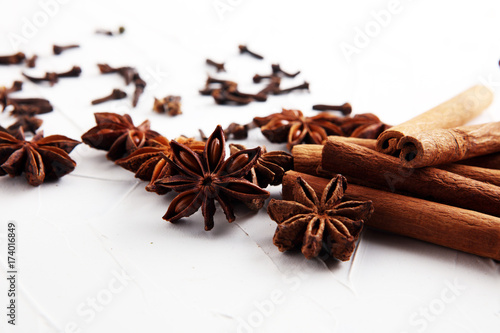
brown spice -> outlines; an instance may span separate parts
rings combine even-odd
[[[159,194],[164,194],[170,191],[168,188],[155,185],[156,180],[176,174],[177,172],[163,157],[163,155],[173,159],[172,151],[168,139],[162,136],[158,136],[152,139],[148,139],[145,146],[136,150],[126,157],[115,161],[115,163],[126,169],[135,173],[135,177],[150,182],[146,187],[147,191]],[[195,140],[192,138],[180,137],[175,140],[201,155],[206,143]]]
[[[24,133],[21,128],[17,133],[13,135],[4,132],[0,132],[0,176],[8,174],[12,177],[21,175],[24,171],[28,183],[33,186],[37,186],[47,180],[56,179],[61,177],[73,171],[77,164],[68,155],[80,142],[71,139],[61,135],[52,135],[44,138],[43,132],[40,132],[33,137],[31,141],[25,141]]]
[[[406,236],[485,257],[500,260],[500,218],[470,210],[455,207],[362,186],[351,184],[345,194],[345,199],[360,201],[371,200],[375,209],[371,217],[365,222],[365,226],[379,229],[399,235]],[[296,178],[301,177],[312,187],[318,196],[322,194],[330,178],[322,178],[295,171],[288,171],[283,178],[283,199],[288,200],[293,200]]]
[[[218,63],[210,59],[206,59],[206,64],[207,64],[214,67],[217,71],[218,72],[224,72],[226,71],[224,67],[226,65],[223,63]]]
[[[160,134],[150,129],[150,121],[146,119],[143,123],[136,127],[128,114],[122,115],[104,112],[102,113],[94,113],[95,119],[97,125],[82,135],[82,141],[88,145],[94,148],[108,151],[107,158],[114,161],[127,156],[137,149],[146,145],[147,140],[159,136]]]
[[[153,108],[154,111],[161,114],[167,114],[171,116],[176,116],[182,114],[181,107],[181,97],[179,96],[169,95],[161,99],[156,99],[155,97]]]
[[[127,93],[119,89],[113,89],[112,93],[110,95],[100,98],[96,99],[91,102],[92,105],[95,105],[103,103],[109,101],[115,100],[119,100],[127,97]]]
[[[377,151],[391,155],[397,153],[399,140],[404,136],[408,136],[435,129],[443,129],[461,126],[478,115],[491,104],[493,97],[493,93],[486,87],[482,85],[476,85],[432,109],[413,118],[382,133],[377,140]]]
[[[58,45],[53,45],[53,52],[55,55],[59,55],[63,52],[67,50],[75,48],[79,48],[80,46],[81,45],[73,44],[71,45],[60,46]]]
[[[326,113],[322,113],[313,117],[305,117],[301,111],[297,110],[290,110],[285,109],[280,113],[272,114],[266,117],[255,117],[254,121],[260,128],[265,137],[272,142],[280,143],[281,142],[287,142],[288,149],[291,149],[294,145],[302,143],[314,143],[319,144],[325,140],[328,135],[343,135],[341,128],[334,122],[338,122],[339,117]]]
[[[351,201],[341,202],[347,187],[347,182],[344,176],[338,175],[328,183],[319,199],[312,187],[301,177],[296,178],[293,187],[293,201],[271,199],[268,208],[269,217],[278,223],[273,242],[282,252],[301,246],[302,252],[306,258],[310,259],[318,256],[323,248],[330,255],[340,260],[345,261],[349,260],[354,250],[356,241],[363,227],[363,223],[369,218],[373,211],[372,201]]]
[[[256,180],[256,184],[263,188],[267,187],[269,185],[277,186],[281,184],[284,173],[293,168],[293,158],[291,154],[283,151],[270,151],[269,153],[265,147],[261,147],[262,151],[262,155],[258,159],[256,163],[252,169],[254,172],[248,174],[247,179],[251,181]],[[229,144],[231,155],[247,148],[245,146],[237,144]]]
[[[34,116],[24,115],[20,115],[22,116],[18,116],[16,121],[7,128],[10,132],[11,132],[15,131],[22,127],[23,132],[30,132],[36,135],[36,131],[39,129],[43,122],[43,120],[35,117]]]
[[[383,154],[354,144],[337,141],[333,138],[328,139],[323,149],[321,167],[323,171],[335,174],[339,173],[349,177],[350,182],[355,182],[361,185],[376,186],[381,188],[431,200],[496,216],[500,216],[500,187],[478,181],[443,170],[430,167],[418,169],[407,169],[402,167],[398,158]]]
[[[20,64],[24,61],[26,57],[24,53],[22,52],[18,52],[18,53],[11,55],[4,56],[0,56],[0,65],[9,65]]]
[[[261,153],[260,148],[243,150],[231,156],[225,161],[225,140],[222,128],[220,124],[209,138],[201,156],[186,146],[175,141],[171,141],[170,145],[172,149],[173,159],[163,156],[172,167],[178,170],[179,174],[158,180],[156,184],[173,190],[180,193],[173,200],[163,218],[168,221],[175,222],[194,213],[201,207],[205,222],[205,230],[210,230],[214,227],[215,201],[218,201],[225,214],[228,221],[232,222],[235,218],[231,204],[232,199],[244,202],[256,199],[266,199],[270,193],[243,178],[255,164]]]
[[[418,133],[408,136],[401,137],[397,148],[401,150],[400,156],[400,160],[405,167],[418,168],[455,162],[465,159],[493,153],[500,152],[500,122],[459,127],[447,129],[437,129]]]
[[[80,67],[78,66],[73,66],[69,71],[61,73],[50,72],[46,72],[44,76],[42,77],[33,77],[28,75],[24,73],[21,74],[33,83],[38,83],[47,82],[52,86],[59,81],[59,77],[60,78],[79,77],[82,71]]]

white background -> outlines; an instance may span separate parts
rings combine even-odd
[[[500,325],[500,266],[494,261],[410,239],[365,229],[354,257],[350,262],[307,260],[299,253],[281,254],[272,243],[275,224],[263,210],[256,215],[240,209],[235,222],[229,225],[218,210],[214,230],[205,233],[200,212],[174,225],[161,219],[174,195],[160,196],[144,191],[145,184],[105,159],[105,153],[82,144],[70,155],[79,163],[74,172],[58,181],[31,188],[22,177],[0,179],[0,310],[0,332],[365,332],[497,332]],[[496,1],[265,1],[261,0],[181,1],[1,1],[0,54],[8,54],[19,50],[40,55],[37,68],[28,71],[34,75],[81,66],[83,71],[80,79],[63,79],[53,88],[26,83],[20,96],[49,98],[56,110],[43,116],[45,135],[62,134],[77,139],[94,124],[93,113],[101,111],[129,113],[137,124],[150,118],[153,128],[171,139],[179,135],[198,136],[198,128],[210,134],[217,124],[246,123],[254,117],[281,111],[282,107],[299,109],[312,116],[312,104],[351,102],[355,113],[374,112],[386,123],[397,124],[436,105],[475,84],[488,83],[498,96],[500,88],[500,3]],[[262,88],[252,83],[252,75],[270,73],[270,64],[279,62],[286,71],[303,71],[295,80],[282,80],[283,88],[309,81],[312,93],[295,93],[285,96],[271,96],[267,102],[240,107],[216,106],[211,98],[198,95],[208,73],[216,74],[203,63],[207,57],[226,62],[227,73],[215,76],[239,81],[242,91],[256,92]],[[120,76],[100,76],[96,64],[104,61],[114,66],[135,66],[148,85],[137,108],[130,109],[130,99],[90,107],[90,100],[107,95],[113,88],[122,88],[132,95],[133,87],[125,87]],[[16,221],[18,232],[18,325],[14,328],[6,324],[6,222]],[[173,118],[152,112],[153,97],[181,94],[184,114]],[[25,68],[21,66],[0,67],[0,85],[9,85]],[[269,144],[257,129],[244,144],[252,146],[265,144],[270,149],[286,149],[285,145]],[[475,122],[500,121],[499,99]],[[80,43],[81,48],[52,57],[50,47],[54,44]],[[113,38],[93,34],[96,27],[113,29],[125,25],[126,34]],[[239,55],[237,45],[243,43],[266,57],[263,61]],[[5,113],[0,115],[0,124],[7,126],[13,121]],[[356,50],[349,57],[341,50],[349,45]],[[273,188],[272,197],[279,198],[280,188]]]

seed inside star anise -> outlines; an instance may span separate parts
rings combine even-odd
[[[205,230],[211,230],[214,225],[214,215],[216,210],[215,201],[217,201],[224,212],[227,220],[231,223],[235,218],[231,202],[235,200],[245,202],[257,199],[265,199],[269,197],[269,192],[243,178],[255,164],[262,153],[260,147],[244,150],[232,155],[226,161],[225,156],[225,140],[222,128],[219,124],[207,141],[201,156],[188,147],[173,140],[170,144],[173,156],[173,160],[164,155],[164,157],[171,166],[177,170],[178,174],[158,180],[156,184],[173,190],[179,193],[173,200],[163,218],[168,221],[175,222],[182,218],[191,215],[201,208],[205,223]]]

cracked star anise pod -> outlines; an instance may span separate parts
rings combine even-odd
[[[345,117],[341,126],[343,132],[345,136],[360,138],[371,139],[377,139],[380,134],[387,129],[389,129],[391,126],[384,123],[375,115],[371,113],[365,113],[363,114],[358,114],[352,117]]]
[[[162,136],[158,136],[152,139],[149,139],[146,146],[138,149],[126,157],[115,161],[115,163],[126,169],[135,173],[135,177],[149,182],[146,188],[147,191],[159,194],[164,194],[170,191],[169,188],[156,186],[156,180],[170,176],[177,172],[163,157],[163,155],[172,158],[172,151],[168,139]],[[205,146],[204,142],[198,141],[193,138],[188,138],[180,136],[176,141],[188,147],[197,153],[201,154]]]
[[[277,151],[267,152],[265,147],[261,147],[262,151],[262,155],[258,159],[255,165],[250,170],[245,177],[249,181],[258,186],[264,188],[271,184],[272,185],[277,185],[281,184],[285,172],[293,168],[293,157],[289,153],[282,151]],[[260,210],[263,206],[265,202],[265,199],[255,199],[244,203],[250,210]],[[235,154],[242,150],[246,150],[245,146],[238,144],[230,144],[230,151],[231,155]]]
[[[266,147],[261,147],[262,153],[254,166],[249,173],[246,178],[251,181],[264,188],[270,185],[276,186],[281,184],[285,172],[289,170],[293,169],[293,159],[292,155],[284,151],[273,151],[267,152]],[[238,144],[229,144],[231,155],[247,148],[245,146]]]
[[[180,174],[175,175],[158,180],[155,184],[169,188],[179,193],[170,204],[166,213],[163,218],[168,221],[175,222],[194,213],[201,207],[205,225],[205,230],[211,230],[214,225],[213,217],[216,211],[215,200],[219,203],[228,221],[232,222],[235,218],[231,202],[235,200],[244,202],[256,199],[267,199],[270,194],[258,186],[243,178],[255,164],[261,153],[260,147],[241,151],[225,159],[225,140],[222,128],[219,124],[207,141],[202,154],[198,154],[188,147],[175,141],[170,142],[174,160],[164,157]]]
[[[21,129],[13,135],[4,132],[0,132],[0,176],[8,174],[12,177],[21,175],[24,171],[28,183],[33,186],[38,186],[46,180],[57,179],[73,171],[77,163],[67,155],[81,142],[59,135],[52,135],[44,138],[42,131],[35,135],[31,141],[26,141],[22,129]]]
[[[294,201],[289,201],[272,199],[268,206],[268,213],[271,218],[278,223],[273,242],[282,252],[300,246],[305,257],[309,259],[317,257],[322,249],[326,250],[328,254],[340,260],[345,261],[349,260],[355,248],[355,243],[362,229],[364,223],[371,215],[373,211],[373,205],[371,201],[352,201],[340,202],[347,187],[347,180],[341,175],[336,175],[325,188],[320,200],[310,185],[299,176],[294,186]]]
[[[330,135],[344,135],[340,126],[342,118],[328,113],[321,113],[312,117],[305,117],[301,111],[297,110],[291,110],[283,109],[281,113],[272,114],[266,117],[255,117],[254,122],[260,127],[263,134],[269,140],[276,143],[287,142],[287,148],[291,149],[294,145],[302,143],[320,144]]]
[[[161,135],[154,131],[150,130],[150,121],[146,119],[143,123],[136,127],[133,123],[131,118],[128,114],[122,115],[114,113],[103,112],[94,114],[97,125],[82,135],[82,141],[88,145],[94,148],[108,151],[107,158],[113,161],[127,156],[137,149],[146,145],[147,140]]]

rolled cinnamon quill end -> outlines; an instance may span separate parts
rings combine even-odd
[[[413,196],[431,200],[500,217],[500,187],[443,170],[431,167],[415,169],[411,169],[402,167],[399,158],[389,156],[355,144],[337,141],[332,137],[328,137],[321,156],[321,166],[322,172],[345,175],[350,182],[375,187],[394,192],[409,194]]]
[[[406,136],[400,139],[398,147],[401,150],[400,157],[402,164],[406,167],[415,168],[450,163],[478,156],[494,153],[500,151],[500,122],[486,124],[460,127],[449,129],[438,129],[420,133],[410,136]]]
[[[399,140],[405,136],[415,135],[421,132],[436,129],[443,129],[461,126],[480,114],[485,109],[490,105],[493,99],[493,93],[486,86],[480,85],[476,85],[430,110],[415,117],[410,120],[383,132],[377,140],[377,151],[387,154],[393,155],[397,152]]]
[[[489,258],[500,260],[500,218],[473,211],[441,204],[357,185],[349,184],[344,199],[349,200],[361,201],[372,200],[374,207],[374,212],[369,220],[365,221],[366,226],[409,237]],[[293,197],[293,182],[300,176],[320,195],[330,180],[294,171],[288,171],[283,178],[283,199],[290,201]]]

